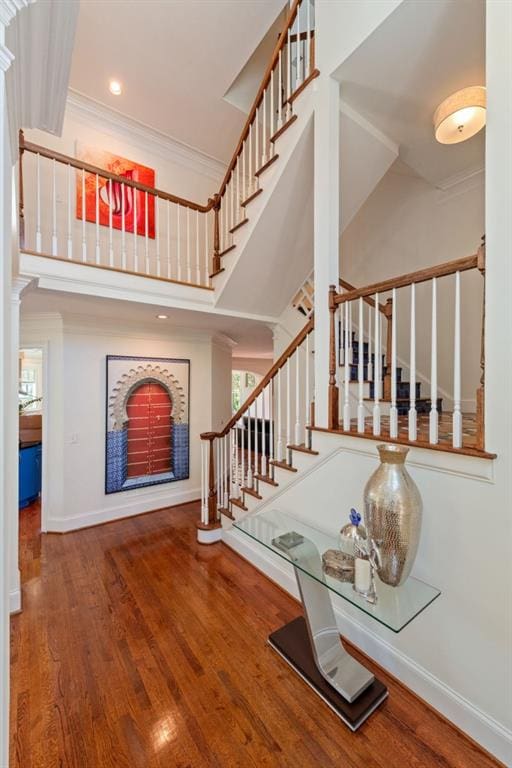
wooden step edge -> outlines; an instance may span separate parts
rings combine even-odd
[[[320,71],[316,68],[290,96],[287,101],[291,104],[314,79],[320,75]]]
[[[341,427],[337,429],[331,429],[320,427],[312,427],[311,430],[331,434],[336,434],[376,441],[381,443],[386,442],[430,450],[452,453],[492,460],[497,458],[497,454],[488,452],[484,450],[470,447],[454,448],[451,444],[447,443],[430,444],[428,441],[410,441],[405,438],[391,438],[388,434],[382,433],[378,436],[368,433],[360,433],[355,430],[345,430]]]
[[[239,222],[228,231],[232,234],[234,233],[243,226],[248,223],[249,219],[247,217],[245,218]]]
[[[218,511],[223,515],[227,517],[232,520],[236,520],[235,519],[232,513],[228,508],[222,507],[218,507]]]
[[[196,528],[200,530],[208,531],[217,529],[221,527],[221,522],[219,521],[215,521],[217,522],[205,524],[201,522],[196,522]]]
[[[297,472],[297,468],[294,467],[290,465],[285,462],[281,462],[276,460],[271,460],[269,463],[272,465],[282,469],[284,469],[291,472]]]
[[[222,267],[214,272],[212,272],[209,276],[211,280],[219,274],[225,271],[226,270]]]
[[[279,156],[278,154],[274,154],[267,162],[256,171],[254,175],[258,177],[277,160]]]
[[[235,248],[236,248],[236,244],[232,244],[232,245],[225,249],[221,252],[219,253],[219,257],[221,257],[225,255],[231,251]]]
[[[263,188],[258,188],[257,190],[244,200],[241,204],[241,206],[245,208],[246,206],[260,194],[263,192]]]
[[[246,507],[242,501],[238,499],[230,497],[229,501],[230,503],[244,511],[248,511],[248,507]]]
[[[297,119],[297,115],[295,113],[291,118],[278,129],[270,138],[270,142],[274,143]]]
[[[278,483],[268,476],[263,475],[259,474],[255,474],[254,476],[258,481],[263,482],[274,487],[278,487],[279,485]]]
[[[315,450],[307,448],[304,444],[296,445],[298,444],[290,444],[286,446],[289,449],[307,454],[312,455],[319,455],[319,452]]]
[[[241,489],[243,493],[246,493],[255,498],[259,500],[263,498],[258,492],[253,489],[248,487],[242,486]]]

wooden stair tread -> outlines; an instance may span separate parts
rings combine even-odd
[[[246,217],[231,228],[229,231],[232,235],[235,232],[247,223],[248,223],[249,219]]]
[[[235,248],[236,248],[236,244],[232,244],[221,252],[219,254],[220,258],[221,257],[225,255],[231,251]]]
[[[274,143],[297,119],[297,115],[295,113],[291,118],[278,129],[270,138],[270,142]]]
[[[274,154],[267,162],[256,171],[254,175],[258,177],[277,160],[279,156],[278,154]]]
[[[278,487],[278,483],[268,476],[263,475],[259,474],[255,474],[254,476],[257,480],[268,484],[274,487]]]
[[[229,518],[233,520],[235,519],[233,515],[229,509],[224,507],[218,507],[218,511],[222,514]]]
[[[275,460],[271,460],[269,463],[279,468],[284,469],[288,471],[295,472],[297,472],[297,469],[292,466],[287,464],[286,462],[282,462]]]
[[[314,69],[313,71],[302,83],[290,96],[287,101],[292,104],[295,99],[302,93],[312,80],[319,76],[320,72],[318,69]]]
[[[258,188],[258,189],[246,198],[241,204],[242,208],[243,207],[247,206],[250,202],[263,192],[263,188]]]
[[[246,493],[255,498],[260,500],[263,498],[258,492],[253,489],[248,487],[242,486],[241,490],[245,493]]]
[[[306,454],[313,455],[319,455],[319,452],[312,449],[307,448],[304,444],[291,444],[287,445],[288,450],[289,449],[301,452]]]
[[[238,499],[230,497],[229,502],[230,500],[230,503],[236,506],[244,511],[248,511],[248,508],[244,505],[242,501]]]

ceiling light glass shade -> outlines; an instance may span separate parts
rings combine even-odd
[[[456,92],[451,95],[441,103],[435,112],[433,120],[435,131],[435,137],[438,142],[445,144],[455,144],[469,139],[484,127],[486,120],[486,88],[482,86],[472,86]]]
[[[113,79],[109,81],[109,88],[110,92],[114,95],[121,95],[122,91],[122,86],[120,82],[116,80]]]

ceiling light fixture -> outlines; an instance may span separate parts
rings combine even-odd
[[[462,142],[472,137],[482,129],[486,122],[486,88],[482,86],[471,86],[453,93],[442,102],[435,111],[433,120],[436,140],[443,144],[453,144]]]
[[[160,320],[164,320],[168,319],[168,315],[164,314],[159,314],[155,317]]]
[[[109,89],[112,94],[117,96],[121,95],[122,91],[122,85],[118,80],[112,79],[109,82]]]

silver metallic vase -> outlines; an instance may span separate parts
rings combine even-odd
[[[374,540],[380,555],[380,563],[377,573],[382,582],[392,586],[398,586],[404,583],[410,573],[416,556],[420,535],[422,515],[422,503],[420,494],[416,485],[405,468],[405,460],[409,449],[404,446],[392,444],[377,445],[381,463],[365,485],[364,495],[365,521],[368,538]]]

